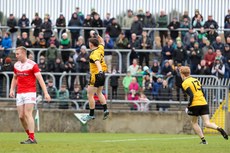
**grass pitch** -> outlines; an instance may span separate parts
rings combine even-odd
[[[0,133],[0,153],[226,153],[230,152],[230,142],[223,139],[221,135],[205,135],[209,145],[200,145],[198,136],[194,135],[175,135],[143,134],[132,134],[90,133],[36,133],[36,138],[39,144],[29,145],[25,145],[19,144],[19,142],[26,139],[25,133]]]

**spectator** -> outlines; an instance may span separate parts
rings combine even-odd
[[[0,74],[0,97],[3,97],[4,96],[3,92],[4,94],[4,89],[3,85],[4,79],[4,75],[2,74]],[[0,57],[0,72],[3,72],[3,58]]]
[[[28,39],[28,34],[25,32],[23,32],[22,35],[22,37],[18,36],[16,44],[17,44],[17,47],[22,46],[26,47],[27,48],[31,48],[32,46],[32,44],[29,38]]]
[[[80,19],[77,14],[78,13],[73,13],[71,19],[68,24],[69,27],[81,27],[82,25],[82,23]],[[80,29],[70,29],[72,44],[71,42],[72,48],[74,48],[76,40],[77,40],[80,35]]]
[[[204,59],[207,67],[210,68],[212,68],[212,66],[215,60],[216,54],[211,46],[208,50],[208,52],[204,55]]]
[[[112,19],[110,17],[110,13],[107,12],[104,20],[103,19],[103,23],[104,27],[108,27],[112,22]]]
[[[41,72],[47,72],[46,61],[45,57],[42,55],[41,55],[39,59],[39,61],[38,66]],[[46,80],[45,78],[44,80]]]
[[[138,95],[139,90],[139,86],[137,82],[136,77],[132,77],[132,80],[129,86],[129,89],[128,100],[138,100],[139,98],[139,93]],[[137,106],[134,104],[132,105],[131,106],[131,110],[137,110]]]
[[[194,73],[196,69],[196,66],[200,63],[202,55],[201,49],[199,49],[199,44],[197,41],[194,45],[194,48],[191,48],[189,58],[190,56],[190,62],[191,74],[195,74]]]
[[[83,27],[92,27],[92,20],[90,14],[87,14],[86,18],[85,18],[83,23]],[[85,42],[87,42],[90,36],[90,30],[89,29],[85,29],[84,32],[84,38]]]
[[[189,48],[187,47],[190,46],[191,41],[190,41],[193,36],[195,42],[196,41],[198,40],[198,35],[196,31],[191,27],[190,27],[188,32],[186,32],[184,38],[183,39],[183,43],[185,46],[185,48]]]
[[[196,69],[195,72],[196,75],[210,75],[211,73],[210,72],[211,68],[207,66],[206,61],[205,60],[201,60],[200,64],[198,64]]]
[[[134,33],[132,33],[131,40],[129,41],[128,48],[131,49],[130,60],[130,65],[133,60],[134,59],[138,58],[138,55],[136,51],[134,50],[139,49],[140,49],[140,44],[136,34]]]
[[[155,28],[156,26],[156,22],[155,17],[149,12],[151,11],[146,11],[145,17],[144,20],[144,26],[143,24],[144,28]],[[149,36],[151,41],[150,45],[151,44],[152,46],[152,42],[154,41],[154,30],[150,30]]]
[[[69,61],[65,62],[65,70],[66,72],[72,74],[70,73],[75,73],[76,71],[76,65],[73,60],[72,56],[69,56],[68,60]],[[67,88],[69,91],[73,91],[75,79],[77,77],[74,75],[70,75],[66,77],[66,82]]]
[[[144,26],[144,22],[145,16],[143,9],[139,9],[137,13],[137,15],[138,19],[143,26]]]
[[[200,30],[199,34],[198,35],[198,42],[201,44],[204,38],[207,39],[207,34],[205,29],[203,28],[205,27],[201,27]],[[202,45],[202,47],[203,47],[203,46]]]
[[[152,90],[152,79],[150,78],[150,74],[146,74],[143,78],[143,86],[142,84],[143,88],[143,93],[148,97],[146,98],[150,99],[152,98],[151,94]]]
[[[59,36],[66,32],[65,28],[66,26],[66,20],[63,14],[64,13],[60,13],[59,17],[56,19],[56,27],[60,28],[58,30],[58,39],[59,37]],[[62,31],[60,34],[61,29]]]
[[[111,73],[112,65],[112,51],[107,51],[104,53],[104,57],[107,67],[107,69],[108,73]],[[104,50],[109,49],[113,49],[114,47],[114,42],[111,38],[110,35],[106,34],[105,37],[104,41],[105,45],[104,47],[106,49]]]
[[[162,82],[162,86],[159,88],[158,95],[159,93],[158,97],[158,100],[165,101],[171,101],[172,99],[172,91],[168,86],[168,84],[166,80],[163,80]],[[157,106],[157,110],[162,112],[163,111],[168,111],[168,110],[170,106],[169,104],[165,103],[166,104],[158,103],[157,102],[156,108]]]
[[[82,24],[84,20],[84,14],[81,12],[79,7],[76,7],[75,10],[74,14],[75,12],[79,18]]]
[[[212,46],[211,45],[209,40],[206,40],[205,42],[205,46],[202,47],[202,54],[205,55],[208,51],[209,48],[212,48],[214,50]]]
[[[57,97],[57,89],[55,85],[54,86],[53,81],[54,80],[50,79],[49,78],[47,86],[47,90],[49,94],[52,99],[56,99]],[[48,103],[45,101],[43,103],[43,107],[46,108],[55,108],[55,105],[52,101]]]
[[[148,106],[147,108],[145,107],[146,103],[149,103],[149,98],[146,97],[148,96],[144,95],[146,94],[140,93],[139,100],[141,101],[140,106],[140,111],[148,111],[149,110]]]
[[[98,13],[96,13],[93,15],[92,26],[93,27],[98,28],[102,28],[103,26],[103,22],[100,17]],[[98,30],[99,35],[102,36],[102,30]]]
[[[191,23],[191,18],[190,18],[188,13],[190,13],[188,11],[184,11],[184,14],[181,16],[180,21],[180,22],[184,22],[185,20],[184,21],[185,17],[188,22],[190,26]]]
[[[40,30],[42,24],[42,20],[39,16],[38,13],[35,13],[35,18],[32,20],[31,25],[34,29],[33,35],[35,38],[35,39],[39,36]]]
[[[172,76],[173,72],[172,66],[169,65],[169,60],[165,60],[164,62],[164,66],[162,67],[161,74],[165,77],[163,78],[168,78]]]
[[[76,60],[78,64],[78,72],[81,73],[88,73],[89,71],[89,54],[86,49],[86,47],[84,44],[81,48],[81,51],[79,55]],[[81,89],[85,89],[84,88],[87,84],[86,75],[82,76],[79,76],[79,78]]]
[[[69,92],[67,88],[66,89],[66,84],[65,86],[64,84],[60,86],[62,87],[58,90],[57,95],[57,99],[60,100],[59,105],[59,109],[68,109],[69,107],[68,103],[69,102],[65,101],[69,99]]]
[[[130,72],[133,77],[134,74],[135,76],[139,67],[137,60],[138,59],[133,59],[132,63],[133,64],[129,66],[128,71],[130,71]]]
[[[158,98],[159,92],[160,87],[161,89],[162,83],[162,76],[160,75],[157,76],[157,81],[152,83],[154,84],[151,86],[153,86],[152,91],[152,99],[155,100]]]
[[[151,71],[152,73],[151,74],[153,78],[154,81],[158,80],[156,78],[156,76],[160,74],[160,72],[161,68],[158,60],[154,59],[153,62],[153,66],[152,64]]]
[[[44,21],[41,26],[41,32],[45,33],[44,34],[44,38],[47,42],[49,40],[53,33],[52,30],[52,26],[50,22],[49,23],[47,16],[46,18],[45,16]]]
[[[40,32],[38,37],[36,37],[36,39],[33,45],[34,48],[46,48],[47,46],[46,40],[44,38],[44,33],[42,32]]]
[[[215,41],[217,36],[218,36],[218,33],[216,31],[214,26],[212,25],[211,24],[209,32],[207,33],[207,37],[210,42],[211,46],[212,45],[214,41]]]
[[[179,31],[175,30],[179,28],[180,28],[180,23],[177,18],[178,17],[173,17],[172,23],[171,21],[167,27],[170,31],[170,36],[172,40],[173,38],[174,42],[179,35]]]
[[[177,63],[176,67],[175,65],[174,76],[175,81],[176,95],[176,99],[177,101],[181,101],[181,95],[183,95],[185,101],[187,101],[187,96],[184,90],[182,90],[182,81],[183,83],[180,73],[180,69],[182,65],[180,64],[182,63]]]
[[[82,99],[82,95],[81,86],[79,84],[75,84],[74,89],[74,90],[70,92],[70,99],[77,100],[78,100]],[[71,103],[72,108],[74,108],[75,110],[76,106],[74,103],[73,103]],[[82,108],[83,104],[82,102],[78,102],[80,108],[81,106]]]
[[[118,94],[117,89],[118,91],[119,81],[118,83],[119,79],[119,76],[111,76],[110,79],[110,85],[112,89],[112,99],[118,99]],[[113,74],[118,74],[116,67],[117,66],[113,66],[112,73]]]
[[[166,45],[163,47],[161,52],[162,56],[162,65],[164,61],[167,60],[172,59],[172,58],[174,51],[173,45],[173,41],[174,40],[170,39],[167,44],[168,45]]]
[[[110,36],[112,41],[115,42],[121,32],[121,27],[119,23],[116,22],[118,21],[114,18],[111,19],[111,24],[109,24],[106,28],[106,33],[110,35],[108,36]]]
[[[224,23],[229,22],[230,16],[230,9],[228,9],[228,13],[225,17],[224,22],[226,22]]]
[[[50,38],[48,42],[47,41],[47,46],[50,46],[50,44],[54,44],[56,48],[59,48],[60,43],[55,36],[55,34],[53,33]]]
[[[130,29],[131,31],[131,26],[134,20],[133,15],[133,11],[129,9],[128,11],[127,9],[127,13],[126,16],[123,18],[122,23],[122,27],[124,28],[128,28],[125,30],[125,34],[124,34],[128,40],[131,38],[131,33]]]
[[[58,57],[55,62],[54,67],[54,72],[59,73],[60,73],[64,72],[65,68],[64,64],[61,59],[62,58]],[[55,75],[55,82],[56,80],[55,84],[58,89],[59,87],[59,85],[60,75]]]
[[[196,9],[195,12],[195,14],[192,19],[192,25],[193,25],[195,21],[199,20],[202,21],[203,21],[203,17],[200,13],[198,9]],[[202,20],[200,20],[200,19],[201,19]],[[202,24],[202,26],[203,26],[203,25]]]
[[[185,64],[187,57],[187,52],[182,45],[182,43],[183,42],[179,41],[177,43],[177,48],[174,50],[173,55],[173,59],[175,63],[175,64],[180,63],[183,65],[185,65]]]
[[[230,76],[230,48],[228,44],[225,44],[224,51],[223,50],[223,55],[225,58],[224,57],[225,63],[225,78],[229,78]]]
[[[4,39],[3,37],[2,42],[0,48],[0,52],[2,52],[3,52],[3,57],[7,57],[9,55],[10,51],[9,49],[12,48],[12,42],[10,37],[10,33],[8,32],[7,31],[4,35]],[[2,53],[0,53],[1,55]]]
[[[52,22],[50,18],[50,15],[47,13],[46,13],[44,18],[47,18],[49,23],[51,24],[52,27]]]
[[[205,22],[204,27],[206,29],[210,28],[211,25],[213,25],[215,29],[218,29],[219,27],[217,22],[213,19],[212,15],[208,15],[208,20]]]
[[[194,21],[192,23],[193,28],[199,28],[203,27],[205,22],[203,21],[203,17],[199,14],[198,14]]]
[[[47,63],[47,68],[48,72],[54,72],[55,64],[56,59],[59,57],[60,57],[60,55],[59,51],[56,47],[55,44],[51,43],[49,48],[47,49],[46,53],[45,57],[46,55]]]
[[[181,31],[181,39],[183,40],[185,36],[185,35],[187,32],[186,28],[187,29],[191,29],[189,28],[192,27],[189,22],[189,19],[187,18],[183,18],[183,20],[180,25],[180,28],[184,29]]]
[[[129,86],[132,80],[132,77],[130,71],[127,71],[127,73],[125,77],[123,78],[122,82],[123,88],[124,86],[125,100],[129,99],[128,98],[127,95],[128,97],[129,87]]]
[[[83,36],[79,36],[76,42],[75,47],[76,52],[79,54],[81,50],[81,47],[85,45],[85,42]]]
[[[28,18],[27,19],[26,14],[22,14],[22,16],[18,21],[18,25],[21,29],[21,37],[23,33],[26,32],[29,38],[30,32],[29,34],[30,29],[28,28],[30,24],[30,22]]]
[[[220,57],[216,57],[215,61],[211,70],[212,75],[214,75],[218,77],[219,78],[223,78],[225,73],[225,66],[221,60],[221,58]]]
[[[224,44],[222,43],[221,36],[217,36],[216,38],[216,42],[215,40],[212,45],[214,49],[215,50],[220,49],[222,52],[224,49]]]
[[[135,33],[138,37],[139,36],[141,35],[143,30],[143,26],[139,19],[138,18],[137,14],[136,16],[135,14],[134,19],[131,25],[131,29],[130,30],[131,34]]]
[[[225,31],[224,32],[225,42],[227,42],[227,37],[230,37],[230,31],[227,31],[228,30],[230,30],[230,15],[229,13],[229,18],[228,19],[225,23],[224,25],[224,29],[225,29],[227,30]],[[229,12],[230,12],[230,11],[229,10]]]
[[[62,58],[64,63],[67,62],[70,55],[70,51],[66,50],[67,49],[70,48],[70,41],[68,37],[67,33],[63,33],[62,36],[62,38],[60,42],[60,48],[62,49],[66,49],[64,50],[62,50],[61,53]]]
[[[147,31],[144,30],[142,33],[142,35],[139,41],[140,41],[140,48],[144,50],[143,51],[138,53],[139,55],[139,63],[142,67],[143,66],[143,62],[145,58],[145,65],[148,66],[149,66],[149,52],[145,50],[150,49],[152,48],[151,44],[151,40],[149,36],[147,36]]]
[[[15,48],[16,46],[17,37],[17,33],[18,29],[16,28],[17,24],[17,20],[15,18],[13,14],[10,14],[9,18],[7,20],[7,26],[10,28],[9,31],[11,34],[10,36],[12,41],[12,47]]]
[[[160,12],[160,16],[159,16],[157,21],[159,29],[160,28],[167,28],[168,22],[168,16],[166,15],[164,10],[161,10]],[[164,30],[163,31],[159,31],[160,38],[161,42],[161,47],[165,46],[164,45],[163,41],[164,43],[164,37],[166,39],[168,36],[168,31]]]

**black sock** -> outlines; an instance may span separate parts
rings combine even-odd
[[[90,116],[94,116],[94,109],[90,109],[90,113],[89,114]]]
[[[219,127],[217,127],[217,129],[220,133],[221,128]]]
[[[205,138],[203,137],[201,138],[202,142],[206,142]]]
[[[102,105],[105,112],[107,109],[107,104],[103,104],[105,105]]]

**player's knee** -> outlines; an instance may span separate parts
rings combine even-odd
[[[205,122],[203,123],[205,127],[209,127],[210,123],[211,122]]]
[[[23,114],[19,114],[19,118],[20,120],[24,120],[25,119],[25,115]]]

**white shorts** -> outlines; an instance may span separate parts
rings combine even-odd
[[[20,106],[26,104],[36,104],[36,92],[30,92],[28,93],[23,93],[17,94],[16,99],[16,106]]]

